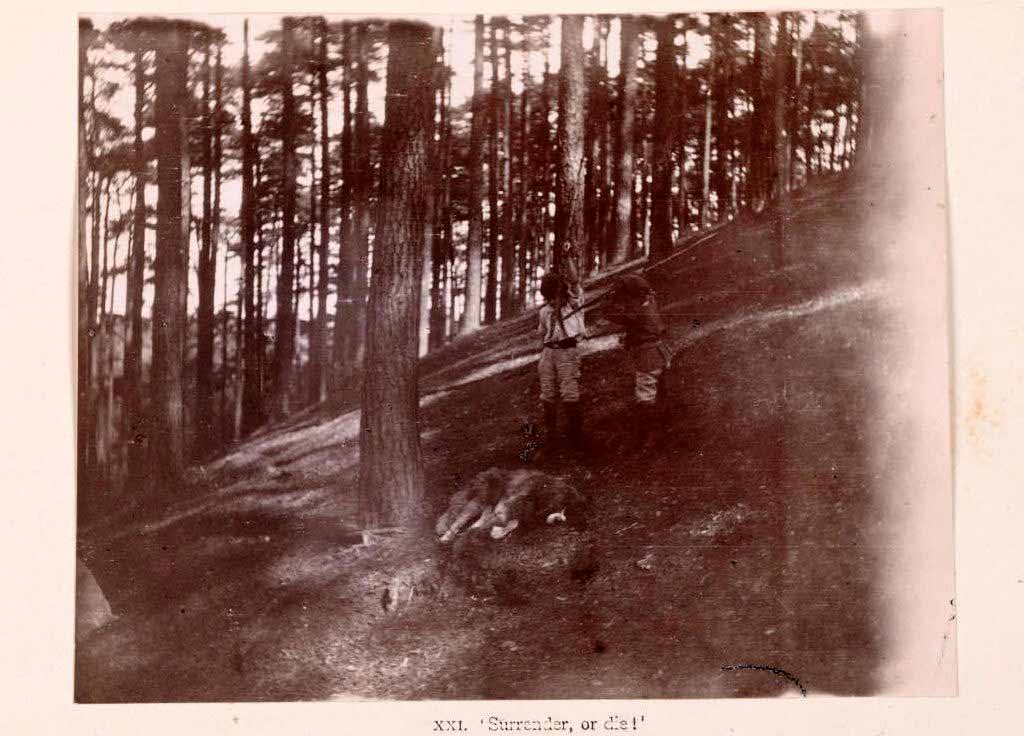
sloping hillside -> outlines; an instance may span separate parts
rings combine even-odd
[[[586,347],[583,375],[590,462],[548,459],[545,469],[565,475],[592,499],[583,528],[546,530],[500,542],[575,554],[564,575],[517,580],[494,595],[421,595],[390,613],[380,599],[391,575],[444,562],[434,541],[383,536],[367,547],[352,523],[359,420],[354,396],[263,433],[195,472],[195,487],[155,518],[125,519],[82,530],[80,546],[120,618],[88,639],[77,651],[76,688],[79,701],[318,699],[339,697],[414,698],[663,697],[873,692],[884,645],[885,616],[877,581],[885,522],[873,480],[899,459],[897,450],[882,452],[871,439],[897,437],[903,428],[878,403],[878,386],[900,378],[892,358],[902,338],[897,306],[877,251],[886,245],[865,231],[865,211],[896,210],[866,181],[843,177],[813,186],[794,205],[784,269],[771,267],[769,224],[757,221],[729,225],[714,237],[681,244],[677,256],[653,273],[678,351],[672,381],[676,404],[663,446],[638,456],[628,449],[631,375],[624,355],[601,322]],[[538,412],[532,313],[453,343],[421,365],[423,442],[430,502],[439,508],[462,480],[485,468],[517,466]]]

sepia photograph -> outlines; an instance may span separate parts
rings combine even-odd
[[[942,10],[851,10],[533,15],[79,15],[77,63],[76,350],[77,469],[74,694],[75,703],[753,698],[957,694],[951,331]]]

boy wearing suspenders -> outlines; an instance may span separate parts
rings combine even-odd
[[[577,342],[587,336],[583,312],[583,290],[571,257],[566,259],[563,275],[551,273],[545,275],[541,282],[540,290],[545,302],[540,310],[537,331],[543,345],[539,366],[540,394],[544,412],[545,444],[551,444],[557,433],[558,400],[560,400],[568,421],[567,439],[574,450],[582,450],[583,436],[579,387],[580,371],[580,351]]]

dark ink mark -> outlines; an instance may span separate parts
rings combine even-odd
[[[790,673],[784,670],[772,666],[762,665],[740,664],[741,665],[724,666],[720,669],[724,671],[745,670],[754,670],[767,671],[785,678],[797,687],[800,691],[802,696],[806,698],[807,692],[800,680]]]
[[[599,640],[594,642],[594,652],[600,654],[606,652],[607,647],[605,643]]]

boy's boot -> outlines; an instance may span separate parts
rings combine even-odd
[[[634,452],[641,453],[656,445],[660,436],[660,425],[661,421],[660,408],[656,402],[637,402],[636,407],[634,443]]]
[[[543,401],[544,413],[544,431],[543,442],[544,446],[550,449],[555,445],[557,434],[557,405],[555,402]]]
[[[659,426],[664,427],[668,424],[671,419],[672,408],[671,406],[672,398],[670,393],[669,382],[667,376],[669,371],[665,370],[658,376],[656,401]]]
[[[564,404],[568,421],[567,437],[570,448],[577,453],[582,453],[584,449],[582,409],[580,402],[572,402]]]

